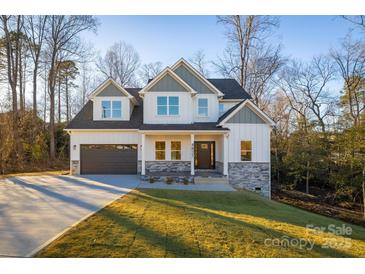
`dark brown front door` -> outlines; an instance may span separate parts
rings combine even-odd
[[[129,145],[122,144],[112,145],[103,145],[100,144],[96,145],[81,145],[80,157],[81,163],[81,174],[137,174],[137,144]]]
[[[198,169],[214,169],[215,167],[215,142],[213,141],[197,141],[199,142],[195,142],[194,148],[195,156],[195,168]]]

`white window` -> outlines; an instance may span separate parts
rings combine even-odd
[[[247,140],[243,140],[245,141],[241,141],[240,147],[241,161],[251,161],[252,159],[252,142]]]
[[[200,116],[204,116],[204,117],[208,116],[208,99],[206,98],[199,98],[198,101],[198,115]]]
[[[157,99],[157,115],[179,115],[179,97],[177,96],[158,96]]]
[[[102,106],[102,118],[106,118],[104,119],[111,118],[121,118],[122,114],[121,103],[121,101],[103,101],[101,102]]]
[[[181,160],[181,142],[179,141],[172,141],[171,144],[171,160]]]
[[[220,116],[225,112],[224,109],[224,104],[223,103],[219,103],[219,116]]]
[[[165,160],[165,155],[166,145],[164,141],[156,141],[155,144],[155,160]]]

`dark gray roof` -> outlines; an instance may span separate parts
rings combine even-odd
[[[224,94],[223,99],[252,99],[252,98],[239,84],[235,79],[225,79],[220,78],[216,79],[206,79]],[[149,78],[148,83],[153,80],[154,79],[150,79]]]
[[[205,122],[207,123],[203,123],[183,124],[142,124],[140,128],[142,130],[224,130],[228,130],[230,129],[219,127],[217,127],[217,123],[213,122]]]
[[[239,103],[232,107],[228,110],[222,115],[219,118],[217,124],[218,124],[222,121],[230,114],[242,104],[246,101],[244,99],[243,101]]]
[[[134,107],[131,117],[129,121],[97,121],[93,120],[93,101],[88,101],[78,114],[76,115],[66,127],[65,129],[138,129],[143,122],[143,107],[142,100],[139,98],[138,93],[141,89],[137,88],[127,88],[126,90],[133,96],[137,99],[139,105]]]
[[[153,130],[228,130],[228,129],[217,127],[217,123],[204,123],[182,124],[143,124],[143,102],[138,93],[142,88],[125,88],[131,95],[135,97],[139,105],[135,106],[129,121],[97,121],[93,120],[93,105],[92,101],[88,101],[78,114],[76,115],[66,127],[66,129],[130,129]],[[225,94],[223,99],[251,99],[250,95],[242,89],[235,79],[207,79],[216,87]],[[226,117],[240,105],[241,103],[228,110],[219,118],[218,123]]]
[[[218,89],[222,92],[224,93],[223,99],[252,99],[252,98],[239,84],[235,79],[206,79],[211,83]]]

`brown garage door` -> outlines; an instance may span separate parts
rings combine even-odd
[[[137,144],[129,145],[121,144],[111,145],[81,145],[81,174],[137,174]]]

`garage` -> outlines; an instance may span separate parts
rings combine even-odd
[[[80,146],[81,174],[137,174],[137,152],[138,144],[95,144],[91,145],[89,144]]]

